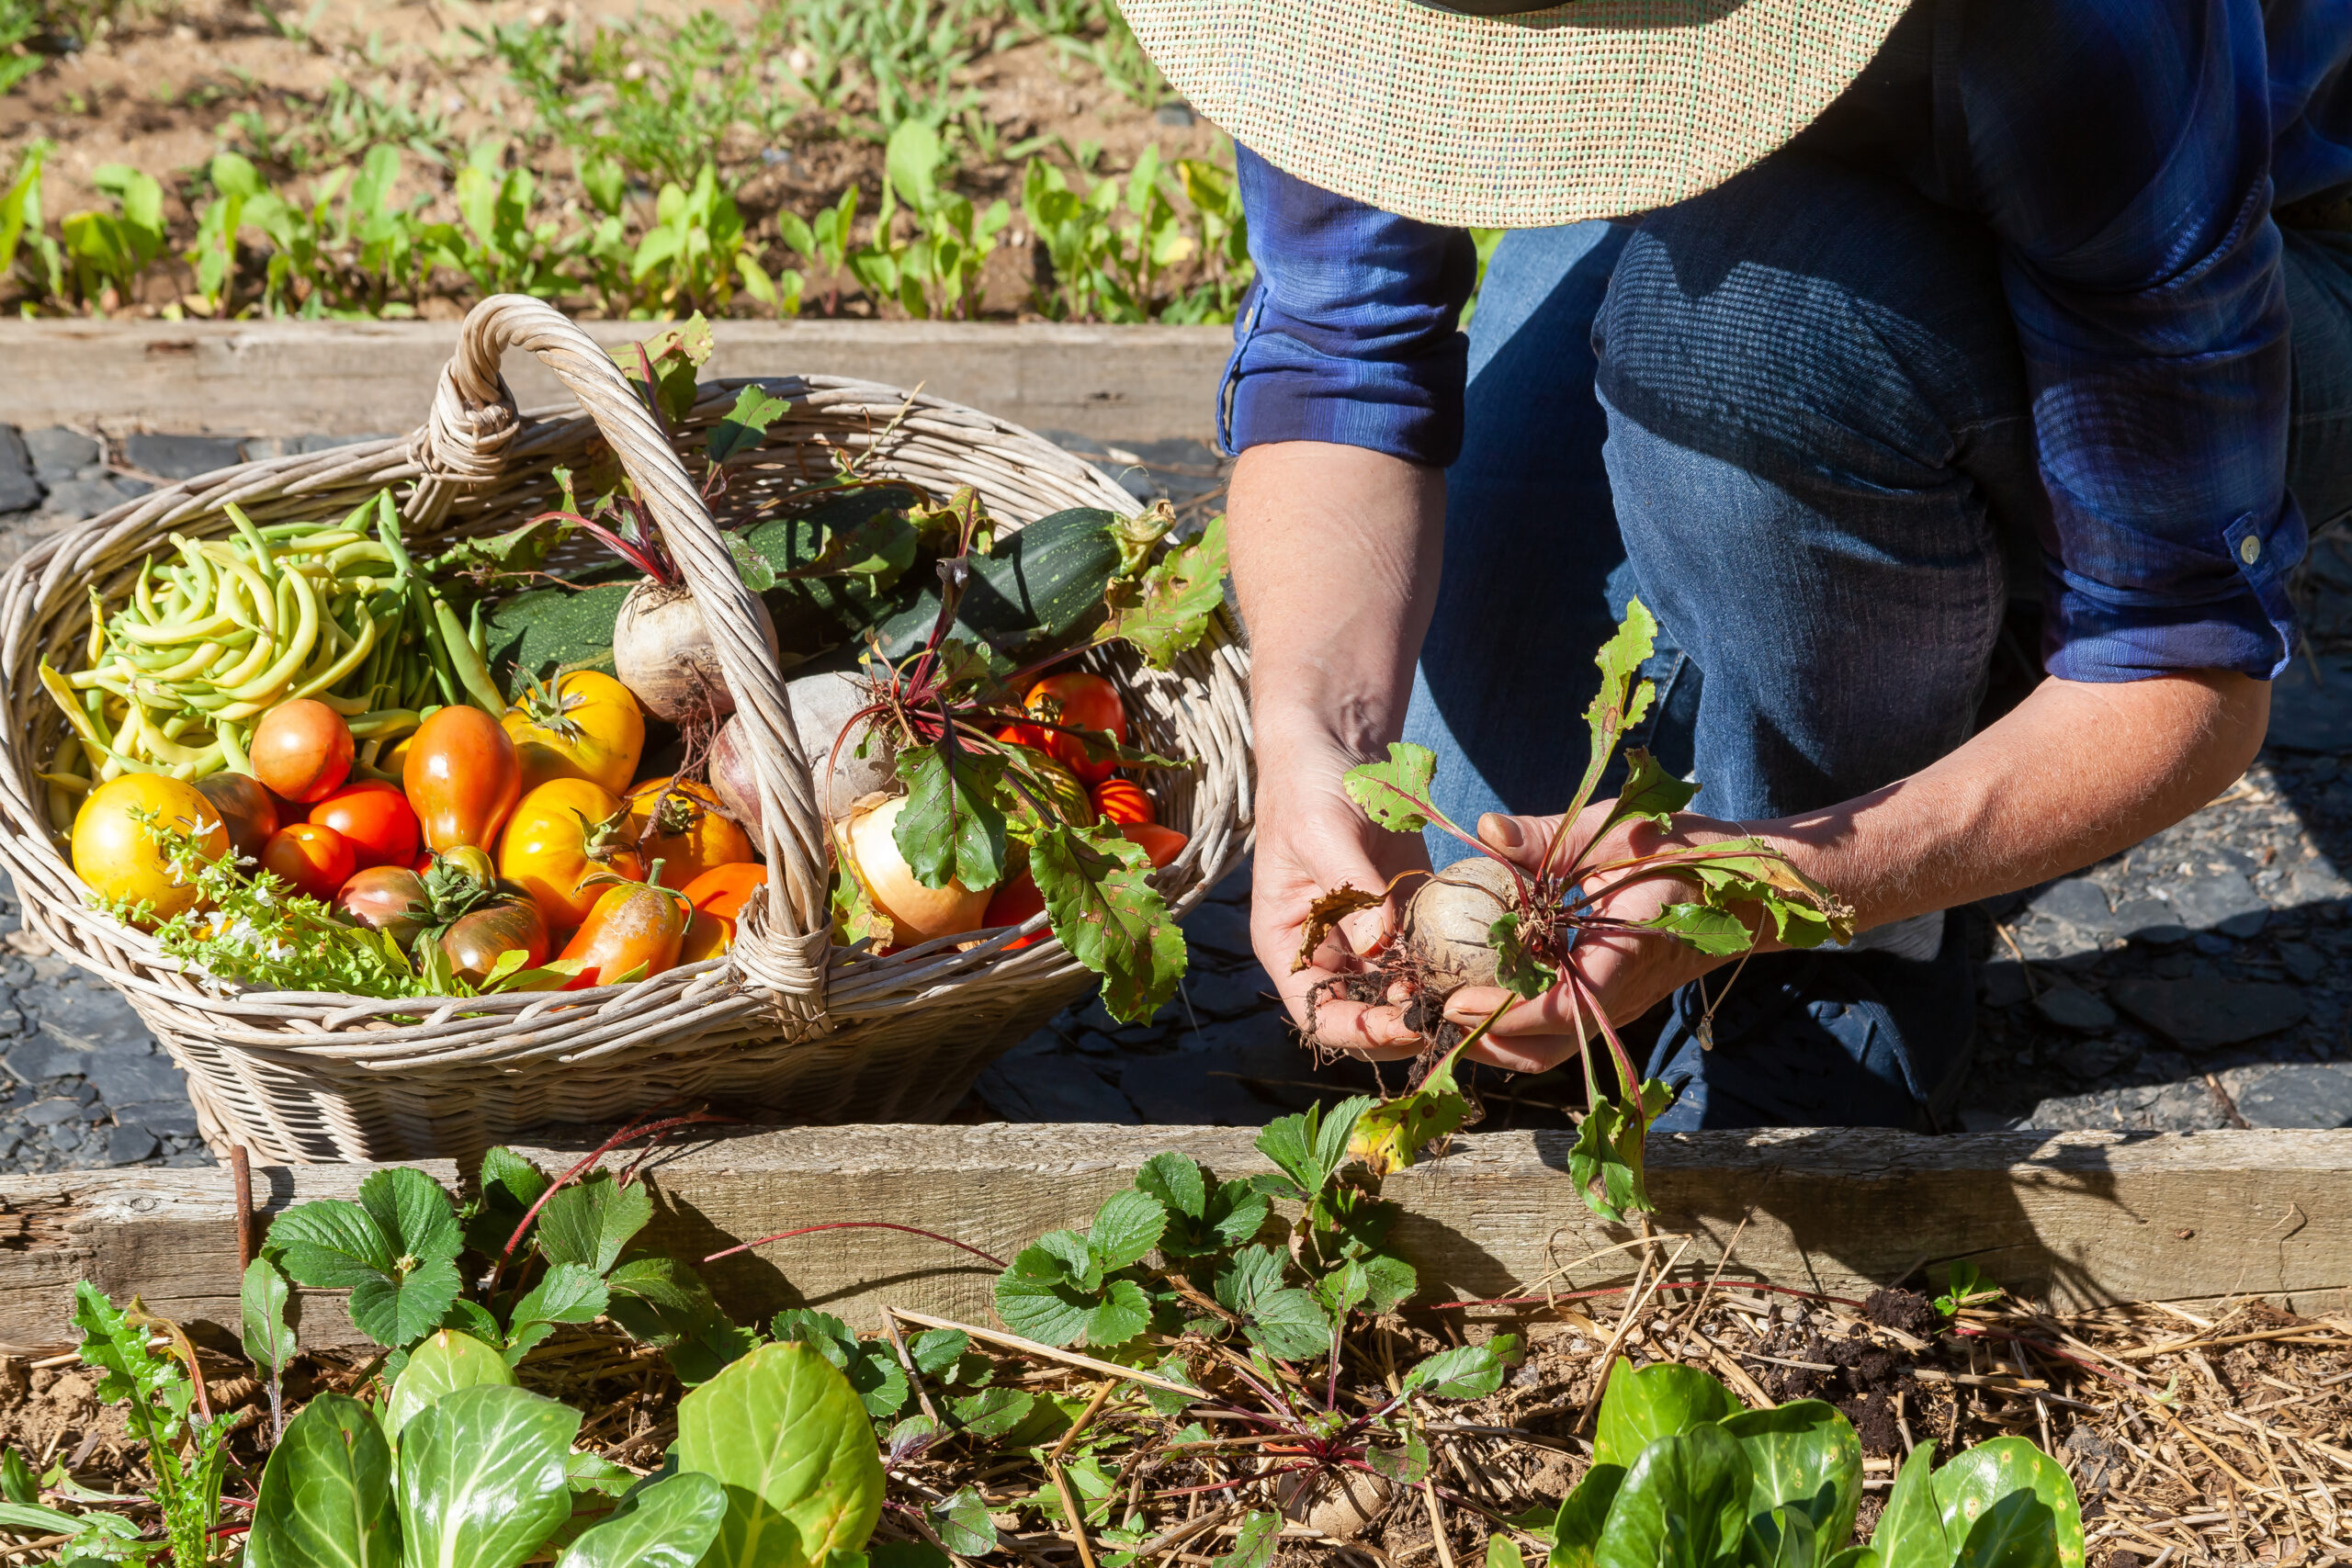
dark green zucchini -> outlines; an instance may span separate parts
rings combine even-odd
[[[545,679],[556,669],[592,668],[610,673],[614,669],[612,649],[618,612],[632,585],[628,581],[584,589],[545,588],[516,594],[499,603],[487,617],[488,659],[494,678],[510,695],[525,683],[519,671]]]
[[[910,498],[906,491],[888,487],[847,493],[794,515],[761,524],[744,534],[744,542],[779,574],[779,581],[763,595],[777,630],[781,660],[787,669],[862,637],[865,628],[898,612],[921,590],[906,570],[915,558],[916,536],[913,526],[900,521],[897,529],[888,527],[889,517],[903,513]],[[817,561],[829,532],[842,534],[871,524],[892,569],[876,574],[846,574],[786,579],[780,574]]]
[[[1030,524],[1000,543],[992,555],[972,558],[973,573],[956,618],[958,628],[1009,657],[1023,658],[1048,652],[1083,635],[1102,613],[1105,587],[1120,562],[1120,546],[1110,529],[1117,519],[1107,510],[1080,508],[1056,513]],[[876,628],[888,658],[902,659],[922,646],[936,621],[942,601],[934,571],[918,598]],[[929,570],[920,565],[910,581]]]

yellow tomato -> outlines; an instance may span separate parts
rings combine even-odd
[[[100,898],[148,905],[159,920],[192,909],[199,899],[197,887],[172,875],[165,852],[148,833],[151,825],[190,834],[206,858],[217,859],[230,851],[230,839],[220,813],[193,784],[157,774],[126,774],[93,789],[77,814],[71,840],[74,870]]]
[[[650,781],[630,791],[626,798],[631,816],[623,832],[626,841],[636,847],[649,867],[661,861],[659,882],[663,886],[681,889],[706,872],[720,865],[754,861],[756,853],[745,830],[723,814],[716,795],[705,786],[662,777]],[[643,833],[649,815],[654,818],[651,835]]]
[[[551,687],[534,681],[502,720],[516,748],[522,767],[525,792],[559,778],[584,779],[617,795],[627,789],[638,765],[644,742],[644,718],[636,699],[619,681],[598,671],[576,671],[562,674]]]
[[[564,777],[541,784],[524,795],[506,822],[498,844],[497,874],[528,891],[556,931],[574,928],[585,920],[605,886],[582,886],[583,881],[598,873],[609,872],[630,880],[643,880],[643,867],[630,845],[629,818],[618,797],[594,783]]]

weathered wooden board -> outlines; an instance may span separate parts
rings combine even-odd
[[[421,424],[458,333],[458,322],[190,322],[57,321],[0,322],[0,423],[246,435],[402,434]],[[1066,430],[1104,440],[1208,439],[1214,432],[1216,389],[1231,336],[1224,327],[735,321],[719,323],[713,374],[828,373],[926,389],[1035,429]],[[505,372],[522,407],[564,400],[556,380],[525,355],[509,355]],[[657,323],[582,322],[598,340],[613,345],[650,335]]]
[[[1728,1276],[1853,1295],[1930,1263],[1966,1256],[1997,1281],[2064,1309],[2106,1302],[2258,1293],[2308,1312],[2345,1311],[2352,1280],[2352,1131],[1975,1135],[1936,1139],[1871,1130],[1662,1136],[1650,1155],[1659,1227],[1695,1237],[1687,1262],[1713,1262],[1737,1233]],[[1181,1147],[1225,1175],[1269,1168],[1242,1130],[985,1125],[975,1127],[863,1126],[748,1134],[664,1150],[644,1167],[657,1202],[649,1244],[689,1258],[793,1227],[844,1219],[889,1221],[942,1233],[1003,1258],[1046,1228],[1080,1224],[1157,1149]],[[228,1171],[140,1170],[0,1178],[0,1341],[24,1348],[64,1341],[71,1285],[84,1276],[173,1317],[233,1323],[237,1278],[233,1203]],[[1576,1260],[1629,1234],[1594,1222],[1570,1190],[1566,1134],[1496,1134],[1468,1137],[1454,1155],[1393,1178],[1388,1190],[1406,1207],[1399,1241],[1433,1293],[1458,1300],[1605,1284],[1627,1271],[1625,1253],[1578,1267]],[[805,1302],[867,1322],[883,1301],[971,1320],[986,1317],[992,1269],[966,1254],[901,1232],[857,1229],[800,1236],[712,1266],[711,1278],[731,1308],[747,1316]],[[255,1201],[279,1213],[296,1201],[356,1193],[364,1167],[256,1169]],[[302,1332],[312,1344],[345,1343],[352,1331],[330,1298],[306,1303]],[[548,1150],[533,1156],[560,1168],[571,1156]]]

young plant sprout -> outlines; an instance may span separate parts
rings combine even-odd
[[[1666,829],[1701,786],[1671,776],[1645,749],[1628,748],[1622,792],[1579,845],[1571,837],[1624,737],[1647,714],[1655,689],[1637,673],[1653,649],[1657,622],[1636,599],[1620,629],[1598,653],[1602,685],[1587,711],[1591,755],[1579,784],[1532,872],[1484,844],[1431,804],[1435,753],[1414,744],[1392,743],[1387,760],[1350,770],[1344,786],[1379,827],[1415,833],[1433,823],[1476,852],[1426,877],[1363,973],[1335,976],[1316,987],[1314,1000],[1337,993],[1369,1001],[1404,996],[1408,1017],[1432,1037],[1418,1086],[1366,1113],[1357,1126],[1356,1152],[1380,1173],[1411,1164],[1422,1147],[1466,1123],[1474,1111],[1454,1077],[1460,1055],[1511,1008],[1561,987],[1576,1021],[1590,1107],[1571,1156],[1571,1173],[1589,1208],[1615,1223],[1627,1209],[1649,1210],[1641,1159],[1645,1130],[1672,1099],[1662,1081],[1645,1082],[1590,983],[1569,961],[1581,932],[1654,933],[1716,955],[1746,953],[1767,919],[1782,945],[1802,949],[1852,936],[1852,909],[1761,839],[1747,836],[1596,860],[1611,829],[1639,818]],[[1307,968],[1317,949],[1346,914],[1380,905],[1385,896],[1343,884],[1315,901],[1293,970]],[[1690,894],[1646,920],[1630,921],[1607,913],[1603,900],[1635,882],[1672,880]],[[1465,1034],[1441,1021],[1444,998],[1467,987],[1498,987],[1510,993],[1499,1008]],[[1616,1092],[1605,1093],[1590,1035],[1597,1031],[1614,1062]]]

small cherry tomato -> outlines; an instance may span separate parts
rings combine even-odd
[[[1030,872],[1025,868],[999,886],[991,897],[981,924],[988,927],[1017,926],[1046,908],[1043,897]],[[1052,933],[1049,927],[1017,939],[1006,945],[1009,952],[1047,939]]]
[[[231,843],[240,860],[257,861],[264,846],[282,824],[277,802],[268,790],[253,778],[241,773],[222,772],[195,781],[195,787],[213,805],[228,832]]]
[[[403,791],[419,818],[427,848],[443,852],[462,846],[488,847],[521,794],[521,770],[514,743],[498,721],[478,708],[458,705],[441,708],[424,720],[410,739],[402,773]]]
[[[331,901],[357,869],[354,849],[344,836],[331,828],[312,823],[300,823],[280,829],[268,840],[259,859],[261,870],[276,874],[300,894],[324,902]]]
[[[584,965],[565,989],[581,989],[615,982],[633,973],[641,979],[675,966],[694,909],[678,892],[643,883],[624,882],[606,886],[585,919],[559,957]]]
[[[511,891],[506,896],[458,918],[440,938],[440,945],[457,976],[476,986],[485,981],[503,953],[519,950],[525,956],[521,967],[531,968],[545,964],[552,943],[546,921],[537,904],[528,896]]]
[[[314,803],[337,790],[347,777],[354,757],[354,739],[343,717],[323,703],[305,698],[280,704],[264,715],[252,738],[249,753],[254,773],[260,782],[289,801]]]
[[[359,867],[406,866],[416,858],[422,833],[417,818],[400,788],[380,779],[352,782],[311,807],[308,821],[333,829],[351,842]]]
[[[1083,730],[1099,740],[1105,730],[1121,746],[1127,739],[1126,716],[1115,687],[1102,676],[1083,672],[1069,672],[1047,677],[1032,687],[1023,705],[1035,718],[1066,728],[1050,729],[1036,726],[1040,739],[1034,743],[1091,786],[1109,777],[1117,764],[1114,759],[1090,760],[1086,748],[1069,730]]]
[[[1189,841],[1188,835],[1154,824],[1121,824],[1121,834],[1144,849],[1154,869],[1163,868],[1173,862],[1182,852]]]
[[[1091,798],[1098,813],[1102,818],[1116,824],[1151,824],[1157,822],[1156,810],[1152,798],[1137,784],[1127,779],[1114,777],[1097,784],[1091,792]]]
[[[713,867],[753,861],[755,852],[745,830],[725,815],[715,794],[705,786],[663,776],[645,782],[630,791],[625,798],[630,815],[621,832],[621,842],[637,852],[649,870],[660,862],[659,881],[663,887],[682,888]]]

